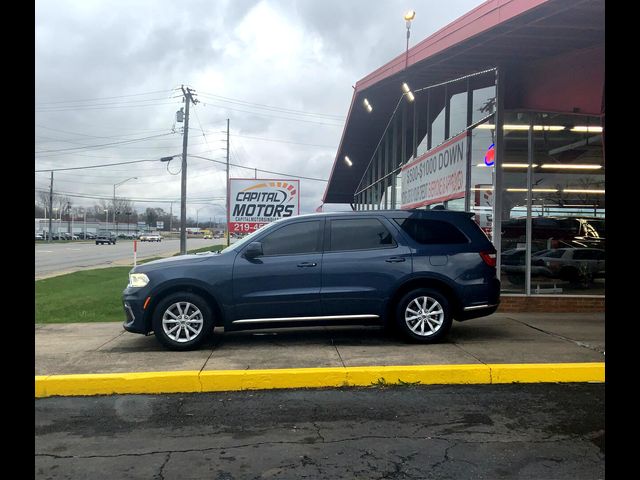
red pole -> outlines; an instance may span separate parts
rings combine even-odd
[[[134,267],[136,266],[137,256],[137,240],[134,240],[133,244],[134,248]]]

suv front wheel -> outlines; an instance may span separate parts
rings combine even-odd
[[[155,336],[165,346],[173,350],[192,350],[199,346],[202,342],[213,329],[213,319],[212,312],[206,301],[199,296],[189,292],[176,292],[162,299],[154,310],[152,322]]]
[[[419,343],[434,343],[446,336],[452,325],[452,316],[449,302],[445,296],[436,290],[428,288],[420,288],[407,293],[400,301],[396,309],[396,321],[400,331],[408,340]]]

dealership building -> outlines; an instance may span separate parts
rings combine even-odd
[[[323,202],[349,204],[356,210],[430,208],[470,211],[498,250],[498,269],[502,285],[502,310],[600,311],[604,309],[605,269],[605,0],[489,0],[448,25],[357,82]]]

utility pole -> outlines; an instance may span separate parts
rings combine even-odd
[[[52,238],[52,228],[53,206],[53,196],[52,192],[53,186],[53,179],[54,173],[52,169],[51,174],[50,181],[49,204],[49,224],[48,239],[48,243],[50,243]]]
[[[171,202],[170,205],[170,227],[169,231],[171,235],[172,229],[172,208],[173,202]]]
[[[229,230],[230,218],[230,208],[229,173],[229,124],[231,120],[227,119],[227,125],[226,148],[226,225],[226,240],[227,248],[230,244],[230,234]]]
[[[187,151],[188,141],[189,119],[189,107],[192,101],[195,105],[198,101],[193,99],[193,98],[191,89],[181,86],[184,97],[185,107],[185,115],[183,139],[182,165],[181,172],[181,209],[180,254],[182,255],[186,254],[186,199],[187,177]]]

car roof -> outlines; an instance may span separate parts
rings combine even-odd
[[[414,216],[421,218],[439,218],[470,217],[474,215],[473,213],[464,211],[442,210],[427,210],[413,209],[403,210],[399,209],[387,210],[347,211],[328,212],[304,214],[293,217],[286,217],[291,220],[298,218],[317,218],[336,217],[383,216],[389,218],[406,218]]]

